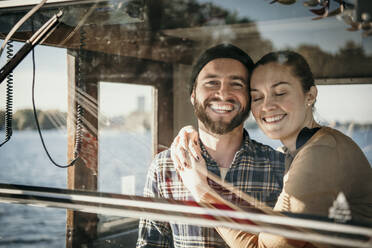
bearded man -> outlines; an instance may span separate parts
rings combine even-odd
[[[280,153],[267,146],[250,139],[248,133],[244,128],[244,122],[248,117],[250,110],[249,79],[254,65],[250,57],[243,51],[237,47],[230,44],[221,44],[206,50],[199,58],[193,67],[190,83],[190,98],[198,123],[199,140],[203,158],[207,165],[208,173],[213,173],[239,190],[270,206],[274,205],[282,189],[282,181],[284,170],[284,156]],[[229,247],[214,229],[193,225],[155,221],[144,218],[140,220],[137,247],[182,247],[186,248],[199,247]],[[171,158],[170,149],[158,154],[154,159],[149,169],[144,194],[145,196],[159,198],[167,198],[179,200],[194,200],[189,192],[184,186]],[[209,185],[225,199],[241,207],[242,200],[216,182],[209,180]]]

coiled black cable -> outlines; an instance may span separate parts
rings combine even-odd
[[[7,76],[6,96],[6,100],[5,121],[5,141],[0,144],[0,148],[2,146],[9,141],[12,135],[12,122],[13,116],[12,118],[13,112],[13,72],[12,72]],[[7,43],[7,52],[6,50],[7,55],[7,59],[10,60],[13,56],[14,51],[13,48],[13,42],[14,41],[10,40]]]
[[[75,145],[75,149],[74,153],[76,157],[79,152],[81,148],[82,125],[82,118],[84,110],[80,103],[81,103],[82,99],[81,95],[78,91],[77,100],[77,104],[76,109],[77,107],[76,116],[76,124]],[[78,69],[77,82],[76,87],[81,90],[84,85],[83,81],[84,77],[83,58],[84,54],[83,50],[86,44],[85,42],[86,38],[86,33],[83,26],[82,26],[80,30],[80,40],[78,58]]]

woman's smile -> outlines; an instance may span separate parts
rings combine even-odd
[[[272,116],[264,117],[261,119],[267,124],[274,124],[278,123],[283,120],[286,115],[287,114],[279,114],[281,115],[276,115]]]

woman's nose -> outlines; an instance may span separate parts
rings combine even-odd
[[[262,109],[266,111],[271,111],[269,110],[275,109],[276,105],[275,100],[273,97],[269,96],[267,97],[265,97],[263,103]]]

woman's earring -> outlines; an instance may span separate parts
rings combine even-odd
[[[309,107],[313,104],[310,103],[308,103],[307,106]]]

